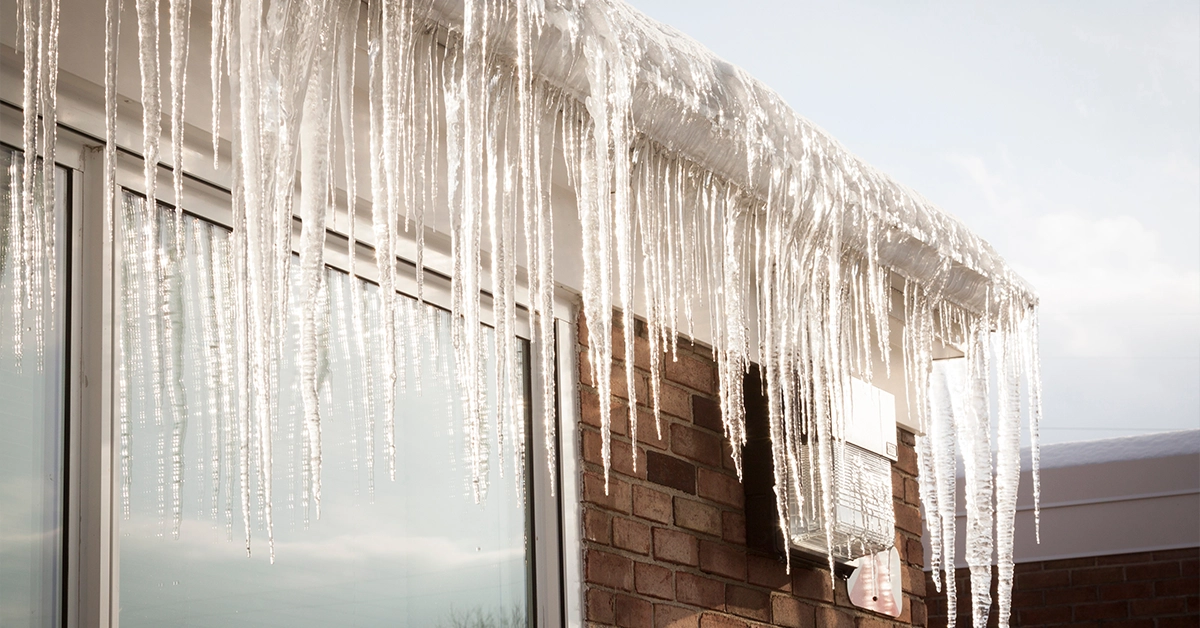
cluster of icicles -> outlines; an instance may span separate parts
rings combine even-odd
[[[954,443],[967,453],[973,568],[991,560],[991,467],[988,413],[988,346],[998,345],[999,441],[994,522],[1002,609],[1011,583],[1012,518],[1019,466],[1020,381],[1025,377],[1035,451],[1039,408],[1035,297],[986,244],[923,199],[856,159],[756,80],[616,0],[394,0],[212,0],[210,60],[213,94],[227,93],[232,122],[233,274],[248,344],[243,353],[248,418],[261,434],[260,477],[269,478],[273,372],[289,298],[302,298],[302,386],[311,498],[319,510],[321,413],[315,386],[316,298],[324,266],[327,211],[344,186],[353,276],[357,242],[373,248],[383,300],[385,345],[396,346],[397,253],[402,237],[415,239],[416,299],[423,299],[424,233],[435,212],[446,212],[451,228],[453,345],[458,373],[480,373],[485,291],[496,330],[503,422],[514,426],[519,370],[514,334],[519,316],[528,317],[550,466],[554,464],[554,230],[550,188],[557,154],[563,156],[582,228],[582,310],[591,339],[612,337],[615,308],[630,331],[635,309],[645,313],[650,346],[650,401],[638,399],[629,377],[627,413],[634,424],[639,400],[659,411],[661,373],[680,335],[692,336],[695,318],[706,311],[718,368],[724,427],[740,474],[745,438],[742,378],[757,355],[769,401],[778,509],[783,530],[789,529],[788,488],[802,496],[801,453],[819,461],[820,486],[830,487],[835,449],[845,441],[850,377],[870,379],[878,355],[887,362],[893,280],[904,283],[904,362],[911,413],[929,428],[920,442],[926,510],[935,544],[934,565],[952,569]],[[23,0],[25,152],[53,160],[58,0]],[[157,0],[136,1],[147,197],[155,199],[162,105]],[[169,1],[170,161],[181,165],[191,1]],[[931,358],[936,342],[964,348],[970,369],[966,411],[931,404],[944,392]],[[117,50],[122,0],[107,0],[106,47],[107,185],[114,190]],[[599,395],[606,482],[609,464],[613,349],[596,341],[587,353]],[[371,233],[355,233],[358,179],[369,177]],[[463,377],[467,422],[482,422],[480,377]],[[299,250],[300,294],[288,294],[293,249]],[[389,418],[395,413],[395,385],[377,390]],[[396,381],[395,352],[383,350],[384,380]],[[182,166],[174,169],[176,213],[182,210]],[[823,520],[832,521],[831,490],[822,490]],[[215,157],[221,97],[212,98]],[[356,85],[355,64],[366,62],[367,85]],[[967,275],[980,278],[983,293],[963,289]],[[389,424],[386,450],[394,474],[394,436]],[[369,172],[356,171],[357,152],[366,149]],[[369,141],[364,147],[344,138],[358,137],[365,119]],[[624,355],[633,356],[634,334],[626,331]],[[355,92],[367,92],[366,111],[356,109]],[[33,177],[27,164],[22,185],[32,193]],[[46,177],[41,194],[53,198],[52,178]],[[295,218],[302,224],[298,244],[291,237]]]

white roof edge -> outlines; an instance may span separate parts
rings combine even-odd
[[[884,227],[885,241],[879,243],[879,262],[912,279],[926,283],[944,282],[944,297],[981,313],[1008,296],[1032,305],[1038,301],[1033,289],[983,240],[950,215],[849,152],[830,135],[794,111],[775,91],[737,66],[723,60],[690,37],[644,15],[621,0],[592,0],[581,9],[574,0],[546,0],[546,26],[535,44],[534,72],[583,100],[590,91],[577,44],[586,35],[619,41],[636,73],[632,110],[636,128],[652,139],[760,197],[766,198],[768,163],[799,165],[803,149],[818,144],[823,154],[836,156],[822,166],[835,166],[828,176],[839,178],[852,188],[841,209],[846,212],[843,239],[847,248],[865,248],[863,222],[869,219]],[[429,0],[431,20],[455,31],[461,31],[462,5],[452,0]],[[515,29],[509,29],[504,49],[515,50]]]

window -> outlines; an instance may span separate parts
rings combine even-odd
[[[57,197],[52,218],[36,197],[31,208],[24,207],[21,189],[24,160],[20,152],[0,146],[0,164],[5,176],[0,179],[0,299],[0,402],[0,624],[7,627],[57,625],[60,616],[63,575],[63,525],[67,350],[64,317],[67,288],[65,266],[68,178],[57,168]],[[52,260],[57,271],[52,274],[46,262]],[[36,177],[44,176],[39,165]],[[53,240],[45,237],[52,228]]]
[[[321,301],[328,349],[318,357],[321,422],[322,498],[320,519],[308,499],[298,362],[300,292],[295,265],[284,352],[278,366],[270,496],[276,562],[269,563],[263,478],[257,477],[253,458],[263,455],[257,437],[241,423],[237,323],[229,231],[188,214],[183,219],[183,250],[176,250],[174,211],[164,208],[148,212],[144,198],[125,192],[120,233],[120,345],[122,509],[127,513],[120,522],[120,621],[122,626],[197,625],[327,626],[332,625],[529,626],[533,558],[525,539],[533,539],[528,478],[516,473],[511,442],[502,453],[494,424],[485,438],[490,452],[486,496],[477,504],[473,498],[447,312],[405,297],[400,299],[395,482],[389,480],[384,433],[387,422],[373,392],[387,385],[377,366],[383,339],[377,286],[327,268]],[[488,407],[495,408],[494,364],[489,361]],[[251,555],[247,557],[243,518],[251,525]],[[242,482],[250,492],[249,511],[243,511]]]

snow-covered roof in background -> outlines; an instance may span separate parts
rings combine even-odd
[[[1196,456],[1197,472],[1200,473],[1200,429],[1194,429],[1142,435],[1127,436],[1096,440],[1052,444],[1041,447],[1041,469],[1048,469],[1100,464],[1110,462],[1137,460],[1189,455]],[[1029,450],[1025,448],[1022,452],[1022,467],[1029,468]]]

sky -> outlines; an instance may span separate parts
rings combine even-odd
[[[1045,444],[1200,427],[1200,2],[933,3],[673,0],[631,0],[632,6],[694,38],[775,89],[799,113],[829,132],[850,150],[933,201],[985,238],[1039,292],[1045,413],[1041,433]]]

